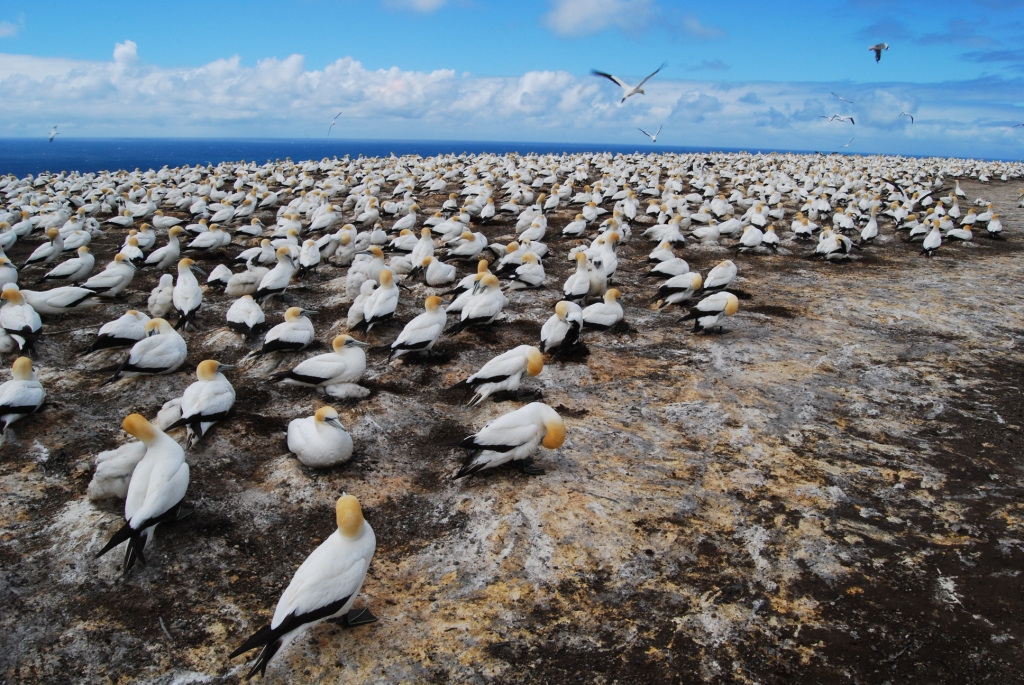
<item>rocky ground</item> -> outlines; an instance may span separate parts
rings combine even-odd
[[[121,354],[78,356],[101,323],[144,301],[159,275],[138,275],[126,301],[47,323],[36,364],[50,397],[43,413],[14,425],[0,454],[0,682],[237,683],[248,664],[227,654],[268,618],[301,560],[334,528],[333,501],[343,490],[359,497],[379,543],[361,598],[381,621],[349,632],[328,624],[312,629],[270,664],[267,682],[457,682],[1016,683],[1022,676],[1024,527],[1022,298],[1024,210],[1015,209],[1016,186],[966,182],[967,195],[994,200],[1008,228],[1008,241],[945,246],[928,260],[884,226],[878,242],[845,265],[806,261],[807,246],[784,241],[779,254],[735,256],[747,299],[722,335],[692,335],[677,313],[652,311],[654,286],[642,278],[651,244],[637,236],[622,248],[619,274],[627,325],[586,336],[591,355],[549,364],[526,384],[565,417],[569,435],[563,448],[538,455],[548,474],[531,478],[511,469],[453,482],[462,454],[445,445],[520,405],[515,398],[468,410],[464,392],[447,389],[500,352],[536,340],[572,264],[562,259],[573,241],[549,237],[548,290],[513,294],[508,318],[490,332],[466,332],[442,342],[434,359],[386,362],[395,327],[372,332],[366,401],[336,405],[357,446],[351,462],[324,472],[305,468],[287,453],[283,432],[290,419],[311,414],[323,401],[310,391],[266,384],[267,373],[306,355],[245,361],[229,376],[239,393],[233,414],[190,454],[192,517],[159,530],[146,566],[121,579],[118,552],[92,559],[123,518],[121,502],[94,504],[85,498],[95,455],[124,441],[119,421],[132,410],[153,418],[163,402],[181,394],[204,357],[237,363],[250,349],[222,327],[226,298],[209,294],[180,373],[99,386]],[[289,293],[288,301],[320,311],[315,323],[321,342],[344,330],[343,270],[329,267]],[[724,247],[690,246],[680,253],[701,273],[733,253]],[[398,317],[404,322],[420,311],[426,288],[403,294]],[[93,243],[101,264],[117,250],[123,230]],[[492,240],[515,232],[507,223],[483,228]],[[566,212],[551,220],[550,237],[572,217]],[[266,307],[276,324],[285,305]],[[12,250],[19,263],[34,244]]]

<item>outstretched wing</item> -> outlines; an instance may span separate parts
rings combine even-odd
[[[666,63],[663,63],[661,66],[645,78],[638,84],[637,89],[642,88],[643,85],[666,66]]]
[[[659,135],[660,135],[663,125],[661,125],[655,135],[655,137]]]
[[[612,81],[624,89],[628,89],[629,87],[627,84],[617,77],[611,74],[594,70],[590,72],[594,75],[600,76],[608,79]]]
[[[651,138],[652,136],[641,128],[638,128],[638,130],[648,137]]]

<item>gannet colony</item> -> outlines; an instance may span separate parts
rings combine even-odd
[[[955,159],[781,154],[591,154],[326,159],[1,178],[0,347],[12,371],[1,387],[0,534],[4,682],[232,682],[260,676],[273,682],[737,682],[900,681],[926,672],[959,683],[982,672],[1003,683],[1019,670],[1022,521],[1020,460],[1022,299],[1020,163]]]

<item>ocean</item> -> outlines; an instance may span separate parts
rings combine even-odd
[[[303,139],[79,139],[58,136],[52,144],[46,139],[0,139],[0,175],[13,174],[19,177],[44,172],[76,171],[81,172],[126,169],[158,169],[165,165],[171,166],[216,164],[225,161],[254,161],[261,163],[289,157],[295,161],[347,155],[351,157],[417,154],[424,156],[452,153],[549,153],[603,151],[618,153],[708,152],[708,149],[661,146],[466,141]]]

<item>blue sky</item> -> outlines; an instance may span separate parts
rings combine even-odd
[[[38,136],[58,122],[67,136],[192,136],[305,137],[322,135],[335,112],[346,111],[332,135],[356,138],[446,138],[625,143],[644,141],[636,127],[665,127],[660,141],[670,145],[745,146],[834,149],[853,139],[848,150],[1024,157],[1024,131],[1009,126],[1024,121],[1024,0],[789,2],[692,3],[663,0],[543,0],[512,2],[477,0],[317,0],[250,2],[102,3],[0,3],[0,137]],[[642,95],[618,106],[615,85],[588,75],[593,67],[638,80],[664,62],[668,64]],[[866,46],[882,40],[892,45],[877,65]],[[821,115],[854,114],[857,124],[828,123]],[[837,101],[829,92],[838,92],[853,103]],[[916,123],[898,114],[912,111]]]

